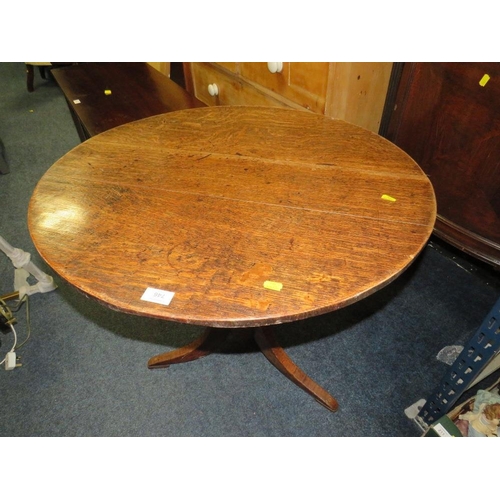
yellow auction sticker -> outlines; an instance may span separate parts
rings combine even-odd
[[[386,194],[384,194],[380,197],[383,199],[388,201],[395,202],[396,200],[396,199]]]
[[[283,284],[278,282],[270,281],[265,281],[263,285],[264,287],[265,288],[277,291],[281,291],[282,287],[283,289]]]
[[[488,74],[484,74],[484,75],[479,82],[479,86],[480,85],[484,87],[490,79],[490,76]]]

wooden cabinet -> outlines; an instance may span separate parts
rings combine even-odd
[[[395,97],[388,120],[386,137],[411,155],[428,175],[434,187],[437,200],[438,214],[434,232],[437,236],[472,255],[495,266],[500,265],[500,63],[404,63],[397,79]]]
[[[378,133],[393,63],[284,62],[280,63],[250,62],[230,62],[228,63],[185,63],[186,88],[207,105],[265,105],[297,108],[348,121]]]

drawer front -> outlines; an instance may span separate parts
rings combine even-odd
[[[330,64],[326,62],[291,62],[277,63],[255,62],[253,63],[239,63],[239,71],[242,77],[265,87],[275,92],[305,108],[318,113],[324,114]],[[278,72],[272,72],[267,64],[273,65],[282,64],[282,69]]]
[[[207,105],[256,105],[269,106],[290,107],[285,103],[280,101],[272,96],[260,91],[246,82],[242,80],[236,75],[227,71],[223,68],[209,63],[191,63],[191,67],[195,96]],[[218,95],[211,95],[209,91],[209,86],[216,84],[218,91]]]
[[[237,69],[238,63],[236,62],[218,62],[217,64],[225,68],[229,71],[233,73],[237,73]]]

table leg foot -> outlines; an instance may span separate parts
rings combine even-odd
[[[330,411],[335,412],[338,408],[338,402],[324,389],[314,381],[297,366],[293,362],[278,343],[270,327],[255,329],[255,339],[262,352],[273,365],[290,380],[309,394]]]
[[[203,334],[197,339],[191,343],[183,347],[152,357],[148,362],[148,368],[152,369],[159,368],[165,368],[173,364],[183,363],[195,360],[205,356],[214,351],[225,339],[229,332],[223,329],[211,328],[206,328]]]
[[[33,65],[30,65],[26,64],[27,82],[27,88],[28,92],[33,92],[34,90],[34,69]]]

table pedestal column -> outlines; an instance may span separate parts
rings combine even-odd
[[[260,327],[253,330],[254,337],[258,346],[267,359],[282,373],[290,380],[313,397],[326,408],[333,412],[338,409],[338,402],[324,389],[299,368],[290,358],[276,340],[272,327]],[[195,360],[208,355],[224,342],[231,329],[212,328],[208,327],[198,339],[183,347],[152,357],[148,362],[148,369],[165,368],[171,365]]]

